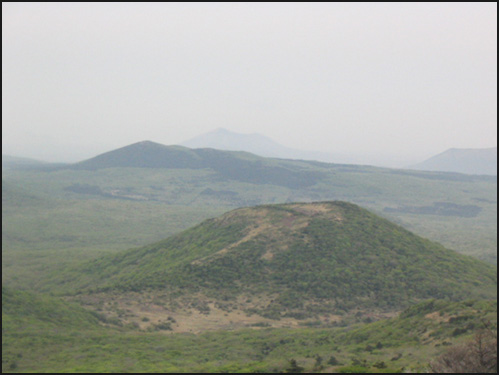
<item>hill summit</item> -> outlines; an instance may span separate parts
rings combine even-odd
[[[172,169],[189,169],[193,170],[206,169],[215,173],[215,178],[260,184],[270,184],[294,188],[300,188],[312,185],[324,177],[324,175],[314,170],[312,166],[304,166],[282,161],[260,157],[246,152],[240,152],[222,151],[208,148],[196,149],[191,149],[181,146],[168,146],[149,141],[143,141],[101,154],[95,157],[75,164],[69,165],[63,168],[82,170],[97,170],[107,168],[149,168]]]
[[[496,271],[494,267],[469,257],[461,255],[412,233],[351,203],[335,201],[329,202],[266,205],[234,210],[160,242],[96,260],[57,278],[59,283],[74,289],[98,292],[130,292],[161,291],[170,297],[201,294],[216,301],[239,300],[238,309],[276,318],[289,314],[303,315],[327,311],[378,308],[384,310],[397,310],[419,300],[430,298],[447,298],[457,300],[465,298],[493,298],[496,294]]]

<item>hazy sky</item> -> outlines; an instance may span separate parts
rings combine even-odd
[[[285,4],[197,3],[4,3],[2,9],[2,153],[51,161],[75,161],[142,140],[174,144],[220,127],[241,133],[261,133],[289,147],[330,152],[394,155],[401,158],[430,156],[452,147],[477,148],[497,146],[497,3],[349,3]]]

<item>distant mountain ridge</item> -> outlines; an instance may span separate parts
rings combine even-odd
[[[474,174],[497,175],[497,147],[491,147],[493,148],[475,149],[464,149],[452,148],[430,158],[420,163],[414,165],[410,167],[412,169],[434,171],[455,172],[469,174]]]
[[[14,156],[2,154],[2,168],[6,168],[10,169],[11,168],[36,166],[48,164],[46,162],[34,159]]]
[[[300,150],[284,146],[268,137],[257,133],[249,134],[244,134],[233,132],[223,128],[219,128],[215,130],[195,137],[180,144],[180,145],[191,148],[212,148],[220,150],[233,151],[243,151],[252,153],[259,156],[289,159],[309,160],[313,160],[330,163],[361,164],[361,158],[338,153],[316,152],[312,151]]]
[[[78,163],[41,169],[31,176],[52,185],[60,176],[68,176],[58,187],[62,196],[73,199],[116,199],[154,202],[192,207],[201,206],[215,208],[219,214],[223,207],[229,209],[266,203],[306,202],[329,200],[342,200],[360,204],[386,214],[421,235],[443,243],[448,247],[495,262],[497,251],[496,201],[497,177],[485,175],[469,175],[456,173],[415,171],[355,165],[321,163],[314,161],[292,160],[260,157],[246,152],[223,151],[212,149],[191,149],[180,146],[168,146],[148,141],[143,141],[104,153]],[[22,196],[9,189],[14,201],[22,205],[24,200]],[[437,231],[434,222],[443,225]],[[25,177],[21,176],[20,187]],[[408,226],[414,220],[415,226]]]
[[[236,152],[222,151],[208,148],[202,149],[191,149],[181,146],[167,146],[149,141],[142,141],[97,156],[93,158],[65,167],[72,169],[94,170],[106,168],[125,167],[152,168],[179,169],[203,169],[208,168],[218,173],[221,177],[233,180],[258,184],[271,184],[296,188],[312,185],[323,177],[320,173],[287,163],[272,162],[271,160],[244,152]]]

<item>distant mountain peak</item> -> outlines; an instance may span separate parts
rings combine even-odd
[[[227,151],[243,151],[252,153],[259,156],[270,157],[293,158],[294,150],[287,148],[267,137],[258,133],[248,134],[237,133],[223,128],[217,128],[217,129],[190,139],[180,144],[191,149],[202,148],[210,148]]]
[[[220,127],[216,129],[211,132],[212,133],[231,133],[235,134],[237,133],[228,130],[228,129],[221,127]]]
[[[144,140],[144,141],[137,142],[133,144],[129,145],[130,146],[139,146],[143,147],[156,146],[160,146],[164,147],[165,146],[159,143],[148,140]]]
[[[144,140],[144,141],[137,142],[137,144],[142,145],[154,144],[156,143],[148,140]]]
[[[252,133],[239,133],[220,127],[219,128],[197,136],[183,142],[179,144],[192,149],[201,148],[210,148],[227,151],[242,151],[251,153],[259,156],[266,157],[286,159],[319,161],[321,162],[343,164],[365,164],[381,166],[385,164],[366,160],[372,157],[365,158],[359,155],[345,154],[334,152],[310,151],[292,148],[283,145],[269,137],[256,132]]]
[[[475,148],[451,148],[422,162],[410,167],[412,169],[434,171],[455,172],[469,174],[474,174],[497,175],[497,147],[479,149]]]

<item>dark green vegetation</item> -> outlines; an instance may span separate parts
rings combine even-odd
[[[16,292],[2,288],[2,372],[236,372],[288,372],[292,362],[308,372],[347,372],[352,370],[374,372],[427,371],[429,358],[433,358],[454,345],[465,340],[482,327],[485,320],[496,324],[497,304],[489,301],[467,301],[456,303],[432,300],[412,307],[396,318],[370,323],[358,323],[350,327],[282,329],[270,329],[210,332],[198,335],[153,333],[142,332],[133,327],[115,327],[72,305],[49,297]]]
[[[147,142],[140,142],[77,164],[62,166],[44,165],[4,169],[2,176],[2,241],[3,281],[20,288],[36,288],[41,277],[55,268],[109,253],[158,241],[209,218],[238,207],[270,203],[303,202],[330,200],[349,201],[370,209],[416,233],[441,243],[448,248],[494,263],[497,255],[497,179],[493,177],[431,172],[424,172],[265,158],[241,152],[226,152],[207,149],[193,150],[178,146],[171,147]]]
[[[316,171],[285,167],[277,165],[271,165],[262,162],[261,158],[251,154],[242,152],[230,152],[211,149],[190,149],[179,146],[167,146],[147,141],[137,143],[120,149],[103,154],[89,160],[68,166],[67,168],[89,170],[122,167],[176,169],[210,169],[216,172],[218,178],[222,180],[229,180],[259,184],[268,184],[293,188],[302,188],[316,184],[324,176]]]
[[[20,328],[29,331],[32,327],[36,329],[51,329],[64,328],[85,329],[98,327],[99,317],[95,314],[86,310],[75,304],[68,303],[56,298],[43,295],[36,295],[30,292],[13,290],[6,287],[2,287],[2,324],[3,332],[14,334],[16,330]]]
[[[252,309],[255,313],[274,319],[322,315],[327,311],[372,307],[387,310],[397,310],[419,300],[427,298],[448,298],[456,300],[468,297],[483,298],[494,298],[496,294],[496,268],[469,257],[457,254],[410,232],[355,205],[344,202],[321,202],[304,204],[268,205],[234,210],[216,219],[211,219],[193,228],[155,244],[95,260],[74,269],[59,272],[50,286],[51,290],[80,291],[89,288],[96,291],[118,290],[139,292],[149,289],[165,289],[172,293],[200,292],[219,300],[233,299],[242,294],[253,296],[272,295],[272,300],[260,310]]]
[[[390,372],[403,368],[425,371],[428,361],[442,353],[447,347],[471,337],[481,327],[482,319],[496,321],[495,301],[458,301],[470,298],[495,298],[496,268],[451,251],[406,231],[403,227],[464,253],[495,263],[496,256],[497,182],[493,177],[383,169],[370,167],[260,158],[246,153],[186,149],[142,142],[72,166],[37,165],[11,166],[2,173],[2,261],[3,293],[2,319],[3,371],[118,371],[288,371]],[[402,228],[349,203],[285,204],[230,211],[238,207],[272,203],[324,201],[339,200],[357,203],[398,223]],[[397,318],[385,320],[400,310],[428,297],[447,299],[414,306]],[[16,289],[36,290],[37,296]]]

